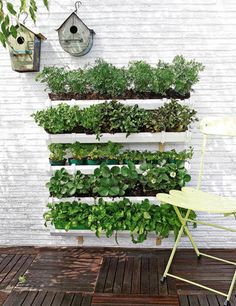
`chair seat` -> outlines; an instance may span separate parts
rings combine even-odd
[[[157,194],[157,199],[162,202],[166,203],[182,208],[199,211],[214,213],[220,213],[227,214],[236,213],[236,199],[232,198],[224,197],[210,193],[201,191],[193,188],[188,187],[184,187],[181,191],[179,190],[172,190],[167,194],[161,193]]]

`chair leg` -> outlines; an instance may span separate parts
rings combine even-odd
[[[184,230],[189,239],[196,254],[199,259],[200,259],[201,255],[197,247],[197,246],[194,241],[192,235],[189,230],[187,226],[186,225],[186,217],[187,219],[190,213],[190,210],[188,210],[188,211],[185,218],[183,218],[179,210],[179,208],[174,206],[175,211],[181,223],[184,227]]]
[[[233,290],[236,280],[236,269],[230,286],[228,293],[227,298],[224,304],[224,306],[228,306],[230,305],[230,301],[229,303]]]
[[[167,275],[168,273],[172,262],[178,246],[182,235],[183,234],[184,226],[183,224],[180,229],[176,240],[170,256],[165,270],[163,276],[161,280],[161,283],[164,283]]]
[[[190,241],[199,260],[201,257],[201,255],[195,242],[193,239],[192,235],[187,227],[186,225],[184,228],[184,230]]]

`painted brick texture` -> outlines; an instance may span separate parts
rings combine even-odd
[[[79,10],[79,15],[89,27],[94,29],[96,33],[93,47],[90,53],[80,58],[72,57],[61,49],[55,30],[73,10],[73,1],[68,0],[60,1],[51,1],[50,14],[40,5],[40,12],[37,24],[38,29],[49,39],[42,46],[41,66],[48,65],[65,65],[71,68],[76,68],[85,64],[93,63],[96,58],[102,58],[117,65],[125,65],[129,60],[143,59],[155,65],[159,58],[170,62],[176,54],[182,54],[189,59],[195,58],[207,66],[189,102],[198,110],[200,118],[207,115],[232,115],[236,113],[236,2],[232,0],[138,0],[134,1],[108,0],[104,1],[92,0],[83,1],[83,5]],[[48,193],[44,183],[49,179],[48,154],[46,143],[47,137],[46,133],[36,125],[30,115],[37,110],[45,107],[48,100],[44,87],[34,81],[35,73],[19,74],[11,71],[9,55],[7,51],[0,47],[0,129],[1,133],[0,140],[0,245],[77,245],[76,239],[50,236],[50,229],[44,227],[43,215],[47,201]],[[235,163],[236,139],[218,139],[211,140],[207,148],[203,189],[227,196],[236,196],[236,168]],[[200,247],[236,247],[236,235],[229,233],[200,227],[192,232]],[[191,172],[193,176],[192,185],[196,185],[197,174],[200,157],[201,136],[195,127],[192,141],[195,151]],[[236,221],[232,218],[204,214],[200,214],[204,220],[216,221],[223,225],[236,226]],[[90,239],[84,244],[95,245],[116,245],[113,241]],[[173,242],[173,236],[164,241],[161,247],[170,247]],[[150,240],[142,246],[155,247],[154,241]],[[121,240],[121,246],[131,246],[128,240]],[[183,239],[182,246],[189,247],[187,240]],[[28,27],[35,28],[29,21]]]

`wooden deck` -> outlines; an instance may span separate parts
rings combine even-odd
[[[215,295],[186,283],[169,279],[163,286],[160,282],[160,278],[169,255],[169,251],[163,250],[133,250],[82,248],[37,248],[24,247],[20,248],[0,248],[0,305],[9,306],[62,306],[132,306],[137,305],[142,306],[146,305],[193,306],[222,306],[225,298]],[[227,291],[234,271],[234,267],[208,258],[197,259],[193,251],[189,250],[182,250],[177,252],[171,272],[219,290]],[[236,260],[236,250],[210,250],[209,254],[223,257],[229,260]],[[236,306],[236,298],[235,293],[230,304]]]

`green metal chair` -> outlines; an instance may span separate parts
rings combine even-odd
[[[215,290],[211,288],[170,273],[169,272],[175,253],[180,241],[181,237],[184,233],[188,236],[198,258],[203,256],[236,266],[236,262],[229,261],[224,259],[212,256],[199,251],[187,226],[187,222],[191,222],[233,232],[236,232],[236,229],[229,228],[222,226],[197,220],[193,220],[189,218],[190,212],[193,210],[206,212],[223,214],[227,216],[232,214],[236,215],[236,199],[220,196],[210,193],[201,191],[200,188],[202,180],[205,148],[208,136],[232,136],[236,137],[236,117],[207,117],[202,120],[200,124],[200,130],[203,135],[203,142],[202,147],[200,169],[197,188],[184,187],[182,190],[171,190],[169,194],[157,193],[157,199],[162,203],[168,203],[172,205],[182,225],[180,229],[172,251],[165,270],[161,281],[164,282],[167,276],[189,283],[226,297],[224,306],[228,306],[236,280],[236,269],[230,286],[230,287],[227,293]],[[185,217],[181,215],[179,208],[187,209]]]

